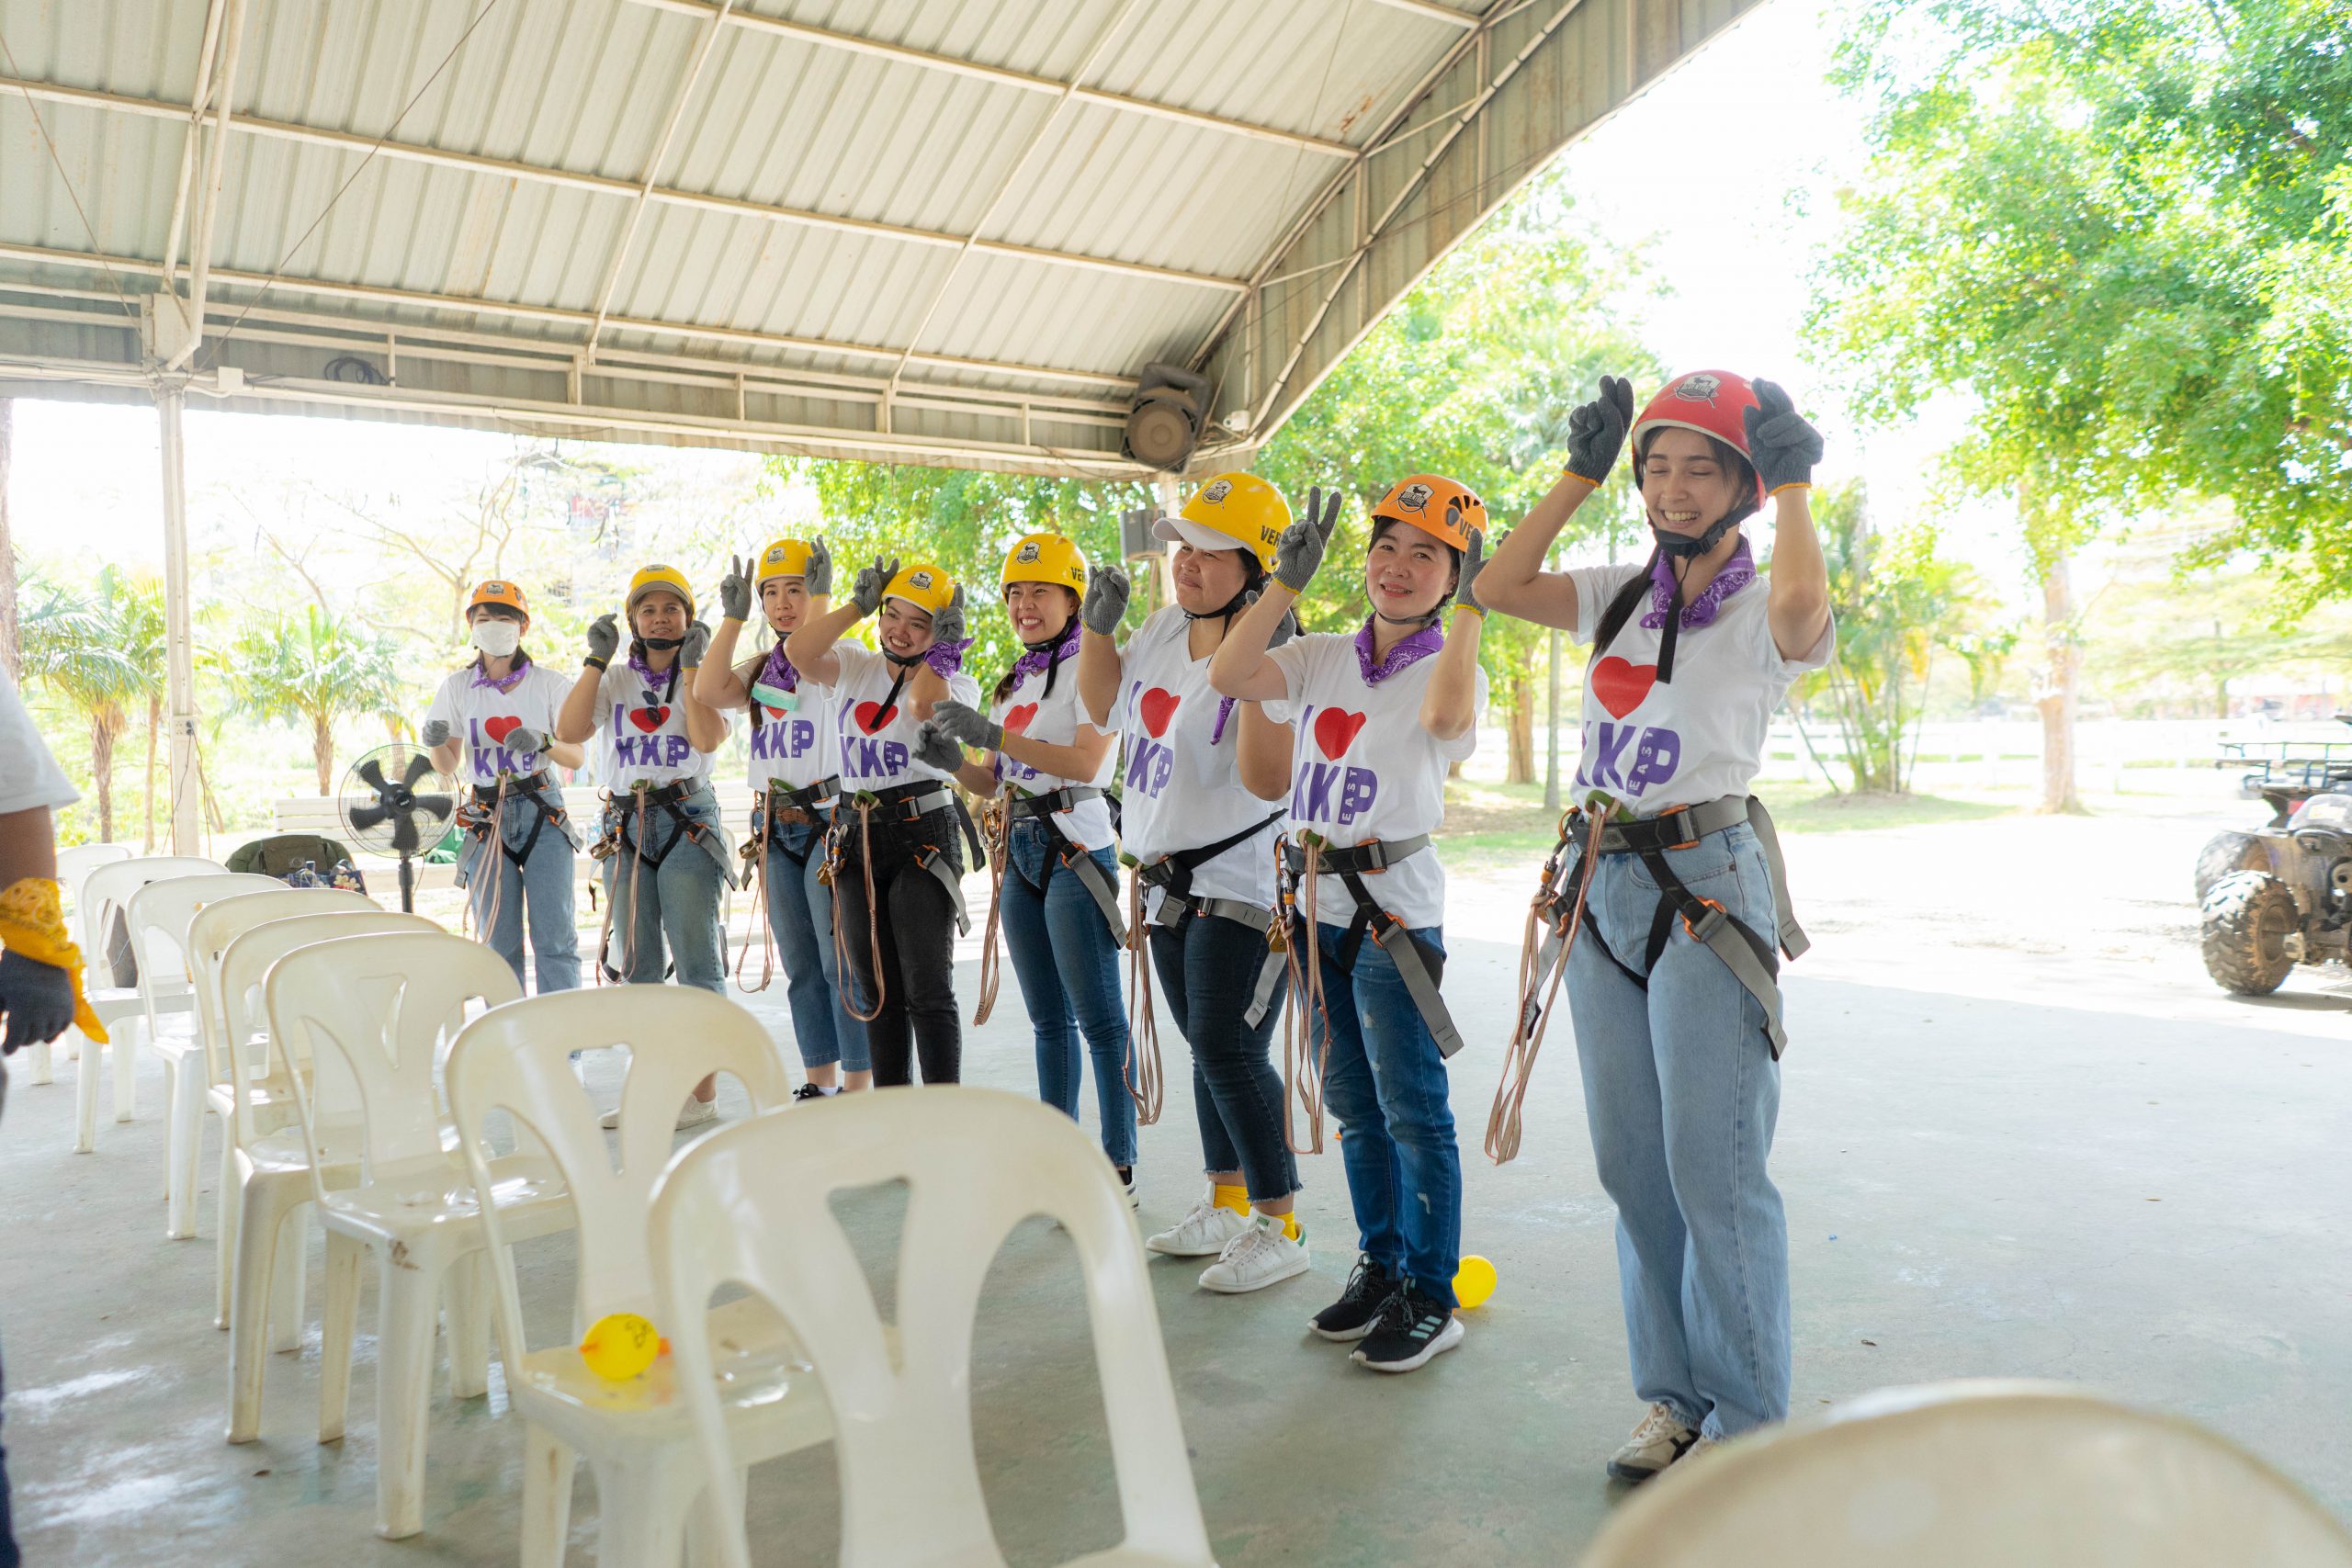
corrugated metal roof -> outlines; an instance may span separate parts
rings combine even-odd
[[[1119,466],[1120,419],[1136,374],[1153,359],[1206,367],[1247,427],[1212,432],[1212,449],[1260,440],[1397,293],[1554,152],[1757,0],[0,0],[0,389],[78,377],[85,395],[142,397],[154,363],[125,308],[154,314],[177,206],[202,207],[208,128],[189,141],[209,27],[242,16],[195,389],[237,401],[668,440],[1091,472]],[[193,220],[182,226],[170,288],[187,298]]]

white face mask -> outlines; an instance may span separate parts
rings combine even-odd
[[[482,653],[494,657],[511,657],[518,649],[522,633],[520,626],[510,621],[498,618],[491,618],[475,623],[470,628],[470,643]]]

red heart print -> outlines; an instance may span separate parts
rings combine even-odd
[[[772,705],[762,704],[761,705],[771,721],[782,718],[788,710]]]
[[[868,735],[876,734],[893,721],[899,712],[895,704],[886,708],[871,700],[857,705],[854,711],[854,716],[860,728]]]
[[[1002,722],[1002,727],[1007,732],[1018,734],[1024,733],[1027,726],[1035,717],[1038,710],[1038,704],[1032,703],[1016,706],[1007,713]]]
[[[1657,680],[1657,665],[1635,666],[1622,658],[1612,656],[1602,659],[1594,668],[1589,681],[1596,697],[1613,717],[1623,718],[1644,702]]]
[[[1368,719],[1366,714],[1327,708],[1317,716],[1313,728],[1315,739],[1327,758],[1335,761],[1347,751]]]
[[[1138,709],[1146,729],[1151,738],[1158,739],[1164,734],[1181,703],[1180,695],[1156,687],[1143,692],[1138,698]]]
[[[640,731],[650,734],[658,730],[670,716],[671,710],[667,705],[628,711],[630,720]]]
[[[484,720],[482,728],[493,743],[503,743],[509,735],[521,727],[519,717],[512,716],[497,716]]]

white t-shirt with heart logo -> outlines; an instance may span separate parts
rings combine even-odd
[[[557,715],[574,681],[558,671],[534,661],[524,667],[520,680],[506,693],[479,682],[477,665],[470,665],[448,675],[439,686],[426,714],[426,722],[447,722],[466,757],[463,777],[471,784],[485,789],[494,787],[501,773],[525,776],[540,771],[548,760],[540,753],[517,751],[504,742],[518,728],[551,737]]]
[[[1293,834],[1312,830],[1333,847],[1350,847],[1369,840],[1396,840],[1438,831],[1443,821],[1443,781],[1451,764],[1473,755],[1487,697],[1487,676],[1477,672],[1474,725],[1452,741],[1441,741],[1420,725],[1420,708],[1440,656],[1431,653],[1372,686],[1363,680],[1354,633],[1297,636],[1268,655],[1286,679],[1287,702],[1264,705],[1270,716],[1297,724],[1288,827]],[[1410,929],[1441,926],[1443,919],[1445,879],[1434,845],[1361,881],[1374,899]],[[1354,917],[1353,897],[1338,877],[1317,879],[1318,921],[1345,927]]]
[[[605,739],[598,760],[598,775],[607,787],[621,792],[642,781],[660,787],[683,779],[707,779],[713,769],[713,754],[694,750],[686,731],[684,686],[687,676],[675,661],[650,682],[630,664],[625,649],[605,671],[599,684],[596,728]]]
[[[882,654],[843,640],[834,645],[841,675],[832,688],[813,686],[804,675],[802,690],[826,693],[839,739],[839,771],[844,791],[879,791],[921,781],[946,781],[952,776],[913,759],[917,726],[906,685],[891,695],[901,671]],[[951,697],[977,708],[980,703],[977,681],[960,671],[946,679]]]
[[[1216,843],[1253,824],[1266,825],[1251,838],[1195,867],[1191,890],[1194,897],[1233,899],[1271,909],[1276,897],[1272,842],[1280,803],[1262,800],[1242,784],[1238,766],[1240,712],[1238,705],[1216,734],[1221,698],[1208,684],[1209,658],[1193,659],[1189,652],[1189,621],[1180,607],[1167,606],[1150,615],[1124,649],[1117,707],[1101,727],[1125,732],[1125,767],[1122,797],[1122,838],[1128,852],[1146,864],[1174,852]],[[1148,887],[1146,917],[1155,916],[1163,894]]]
[[[1678,632],[1673,681],[1658,684],[1655,672],[1661,630],[1639,624],[1651,606],[1646,592],[1600,660],[1589,662],[1584,679],[1581,758],[1573,785],[1577,800],[1604,795],[1640,817],[1748,792],[1760,764],[1771,718],[1798,676],[1826,665],[1834,647],[1834,623],[1803,660],[1783,659],[1769,625],[1769,583],[1760,576],[1723,601],[1712,625]],[[1638,564],[1571,569],[1578,604],[1573,638],[1589,644],[1611,597],[1646,568]]]
[[[839,754],[831,696],[804,679],[791,692],[775,692],[783,700],[780,705],[763,700],[758,680],[766,661],[764,655],[739,666],[749,698],[748,715],[752,722],[749,754],[749,779],[754,790],[800,790],[837,775]]]
[[[989,716],[1011,732],[1050,745],[1073,745],[1081,718],[1075,657],[1065,660],[1054,673],[1051,693],[1046,692],[1047,671],[1026,674],[1008,696],[990,705]],[[1035,795],[1078,784],[1107,788],[1118,773],[1117,748],[1109,746],[1092,777],[1075,780],[1044,773],[1001,752],[997,763],[998,778],[1020,792]],[[1067,812],[1057,814],[1056,825],[1075,845],[1090,850],[1116,846],[1107,801],[1100,796],[1080,802]],[[1110,733],[1109,728],[1091,724],[1089,728]]]

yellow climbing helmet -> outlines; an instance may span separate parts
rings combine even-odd
[[[900,599],[934,616],[948,606],[956,585],[944,568],[933,563],[919,563],[902,568],[885,587],[884,597]]]
[[[1199,549],[1247,549],[1268,570],[1272,570],[1280,536],[1294,519],[1286,502],[1275,486],[1259,477],[1240,471],[1217,475],[1200,487],[1184,504],[1178,518],[1159,518],[1153,526],[1156,536],[1168,541],[1187,543]]]
[[[1025,536],[1017,541],[1006,556],[1001,576],[1001,591],[1020,581],[1060,585],[1082,595],[1086,587],[1087,561],[1077,543],[1058,534],[1041,533]]]
[[[684,573],[669,565],[647,565],[630,579],[626,598],[626,610],[632,616],[640,601],[651,592],[665,591],[674,593],[684,603],[689,620],[694,616],[695,606],[695,595]]]
[[[775,578],[805,578],[813,548],[808,541],[792,538],[779,538],[768,544],[760,556],[752,585],[755,592],[766,581]]]

